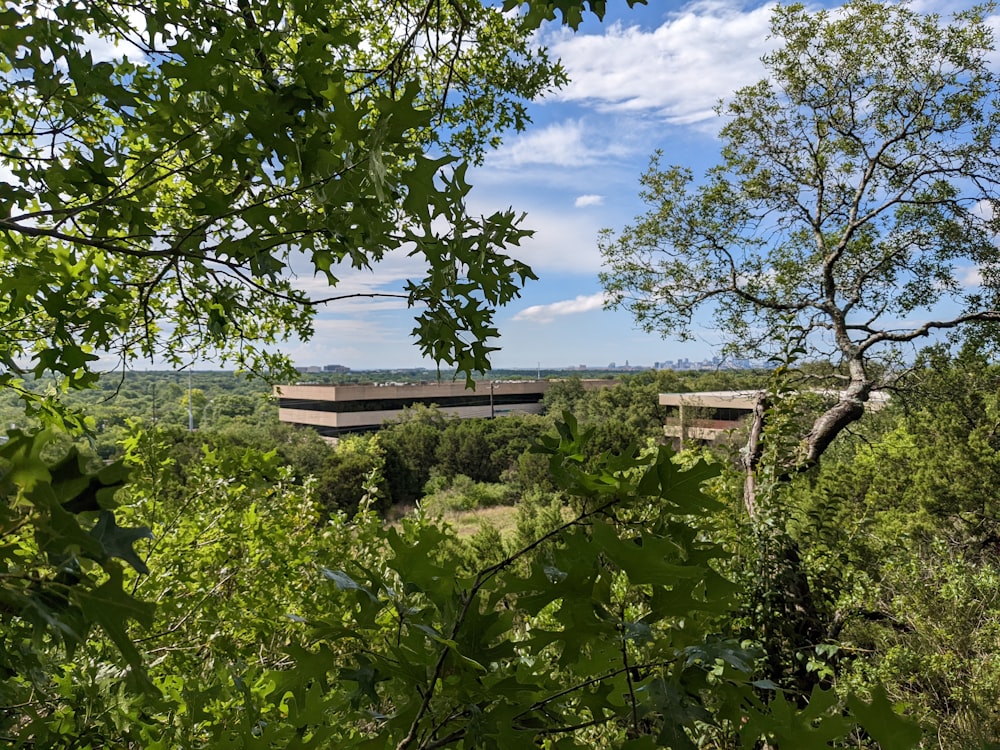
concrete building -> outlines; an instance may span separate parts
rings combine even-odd
[[[554,381],[536,380],[532,381],[478,381],[475,390],[467,390],[464,382],[420,383],[394,383],[379,385],[321,385],[315,384],[274,386],[274,396],[279,401],[279,421],[314,427],[321,435],[330,436],[376,429],[385,421],[398,417],[403,409],[418,404],[438,406],[444,414],[464,418],[488,418],[513,413],[541,413],[543,409],[542,398]],[[614,380],[581,380],[586,391],[613,385]]]
[[[757,390],[727,391],[659,394],[659,403],[666,408],[664,434],[681,442],[692,440],[717,443],[726,440],[734,431],[742,426],[753,411],[761,392]],[[869,411],[877,411],[886,405],[888,397],[884,392],[873,392],[865,406]],[[818,394],[825,394],[833,398],[840,394],[833,392],[817,391]]]
[[[684,393],[659,393],[659,403],[666,408],[664,434],[668,437],[679,439],[682,443],[692,439],[708,442],[718,442],[733,430],[738,429],[752,412],[759,396],[759,390]]]

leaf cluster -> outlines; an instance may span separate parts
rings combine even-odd
[[[70,388],[93,384],[92,364],[105,352],[129,361],[139,355],[178,365],[217,353],[256,373],[288,368],[269,346],[292,334],[308,339],[316,307],[339,296],[308,296],[292,279],[306,268],[334,287],[346,269],[367,269],[395,250],[417,257],[423,270],[403,288],[385,293],[418,308],[416,338],[423,353],[464,372],[486,369],[494,308],[513,299],[532,271],[505,252],[528,234],[511,210],[477,218],[466,211],[465,160],[477,160],[499,131],[526,125],[524,102],[564,79],[560,68],[529,42],[529,33],[516,16],[503,16],[477,2],[423,3],[348,2],[332,14],[325,2],[180,5],[163,1],[138,5],[109,1],[89,4],[29,2],[0,14],[0,147],[9,178],[0,183],[2,246],[5,385],[27,360],[32,374],[58,373]]]
[[[600,241],[607,268],[601,276],[614,304],[629,308],[646,329],[689,337],[702,312],[713,315],[731,351],[769,356],[782,350],[774,332],[794,320],[794,336],[813,356],[860,364],[897,344],[997,316],[996,204],[1000,179],[1000,121],[995,99],[996,81],[988,62],[994,43],[987,19],[991,5],[978,7],[945,20],[901,4],[853,0],[837,11],[813,11],[800,4],[775,7],[771,26],[777,49],[762,58],[767,78],[737,91],[719,106],[721,159],[699,179],[684,166],[667,166],[659,153],[642,179],[642,196],[650,210],[616,235],[609,230]],[[963,267],[978,269],[983,282],[972,288],[962,282]],[[954,312],[940,312],[943,302],[953,303]]]

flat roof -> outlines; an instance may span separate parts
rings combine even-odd
[[[685,406],[719,408],[744,408],[749,410],[753,409],[763,391],[757,390],[746,390],[742,391],[715,391],[680,393],[659,393],[659,404],[663,406]]]
[[[718,408],[727,408],[753,410],[763,390],[742,390],[740,391],[714,391],[679,393],[659,393],[659,405],[664,406],[684,406]],[[877,410],[882,408],[888,403],[889,395],[883,391],[872,391],[866,403],[866,408],[870,410]],[[843,395],[845,391],[823,390],[816,389],[809,392],[835,397]]]
[[[459,397],[473,393],[482,394],[544,394],[557,380],[487,380],[475,381],[473,389],[466,389],[466,384],[464,380],[441,382],[366,384],[296,384],[274,385],[273,395],[280,398],[337,401],[359,401],[404,398],[428,398]],[[618,381],[607,379],[580,379],[584,391],[615,385]]]

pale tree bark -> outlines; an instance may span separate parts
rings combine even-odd
[[[861,419],[875,384],[869,376],[865,366],[864,353],[845,343],[842,347],[849,356],[847,362],[850,378],[848,386],[839,396],[837,403],[828,409],[815,420],[810,431],[805,438],[805,453],[800,463],[801,471],[817,465],[822,455],[833,441],[851,424]]]
[[[814,591],[804,566],[798,541],[783,531],[783,524],[765,524],[770,513],[780,514],[780,510],[769,506],[768,499],[778,486],[791,482],[794,476],[816,466],[831,443],[849,426],[861,418],[876,383],[868,375],[860,358],[848,365],[849,380],[845,389],[839,392],[835,403],[816,417],[796,450],[785,456],[764,456],[768,431],[768,414],[774,403],[774,395],[762,391],[754,405],[746,444],[742,454],[744,474],[743,501],[758,544],[758,568],[753,577],[758,587],[752,602],[755,635],[760,639],[766,654],[764,665],[765,676],[788,691],[800,704],[805,705],[814,687],[822,681],[816,672],[810,672],[802,662],[789,658],[790,654],[808,652],[829,638],[836,617]],[[774,479],[762,484],[758,474],[764,468]]]
[[[802,448],[796,455],[786,457],[787,465],[774,472],[779,481],[789,481],[795,475],[817,466],[824,452],[847,427],[863,418],[865,407],[877,385],[876,381],[868,375],[862,355],[857,353],[848,363],[850,377],[847,387],[839,393],[836,402],[816,417],[802,441]],[[755,519],[759,511],[758,489],[758,472],[763,454],[766,429],[766,414],[771,405],[771,400],[766,392],[762,392],[753,409],[747,442],[742,455],[744,474],[744,505],[751,519]]]
[[[756,520],[757,508],[756,498],[757,488],[757,471],[762,455],[764,446],[761,439],[763,435],[765,416],[770,403],[767,393],[763,391],[758,397],[752,413],[752,418],[747,444],[742,457],[745,477],[744,482],[744,505],[751,520]]]

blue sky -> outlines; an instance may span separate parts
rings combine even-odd
[[[498,368],[652,363],[684,357],[699,360],[714,355],[720,338],[706,326],[693,342],[680,343],[637,331],[629,313],[603,310],[597,235],[601,228],[619,229],[644,209],[638,197],[638,180],[654,150],[662,149],[665,163],[687,165],[698,174],[717,160],[715,104],[734,90],[763,77],[759,58],[768,48],[768,26],[772,4],[737,0],[698,0],[688,3],[651,1],[648,7],[628,10],[624,0],[612,0],[605,23],[587,22],[577,34],[553,25],[540,33],[540,42],[563,61],[571,80],[565,88],[531,105],[532,124],[524,133],[512,135],[469,176],[474,187],[469,208],[484,214],[508,207],[527,214],[525,225],[537,233],[512,253],[529,263],[540,278],[526,286],[521,298],[499,312],[496,321],[501,332],[492,364]],[[316,335],[311,342],[291,342],[284,348],[298,365],[344,364],[354,369],[427,366],[408,335],[414,324],[404,305],[390,300],[377,302],[348,302],[322,312],[316,322]],[[403,258],[389,258],[370,274],[344,279],[343,291],[396,291],[415,269]],[[915,9],[953,12],[957,5],[929,0],[911,3]],[[828,1],[814,7],[834,7]]]

